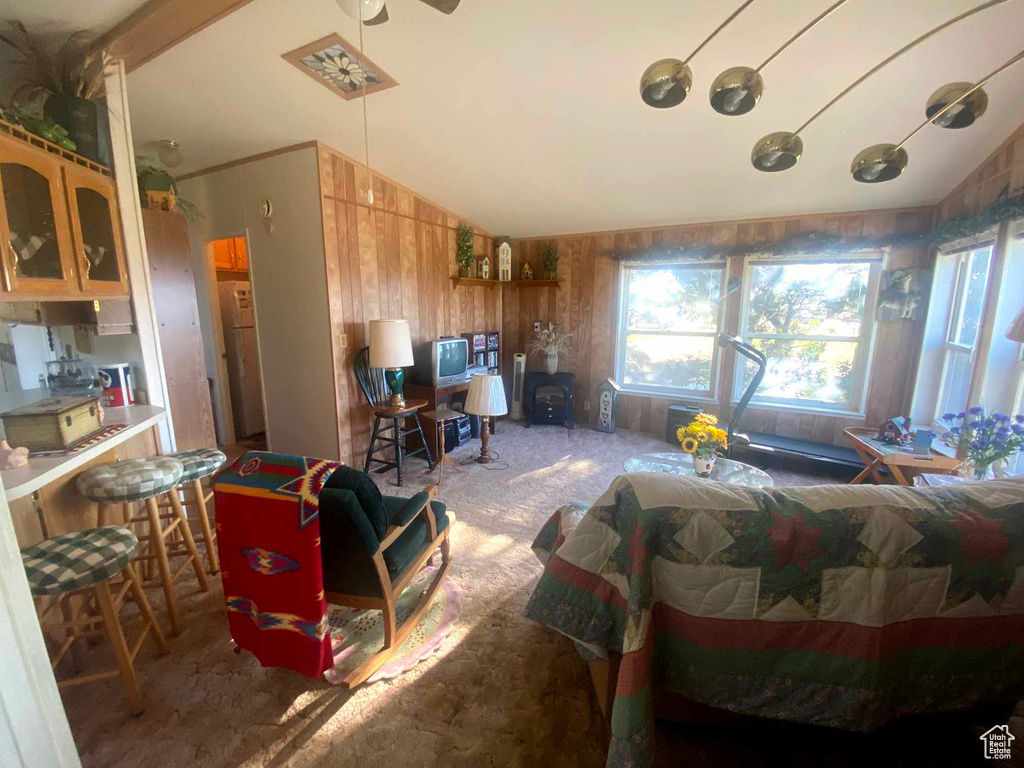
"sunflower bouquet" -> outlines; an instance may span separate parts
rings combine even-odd
[[[699,474],[709,474],[715,458],[717,450],[727,448],[727,432],[717,426],[717,417],[709,414],[702,413],[697,415],[689,425],[678,429],[676,435],[684,452],[693,455],[695,467]],[[702,471],[705,466],[706,470]]]

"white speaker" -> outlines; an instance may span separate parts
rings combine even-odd
[[[512,385],[512,391],[509,416],[513,419],[520,420],[524,418],[523,403],[523,396],[527,355],[523,353],[515,353],[514,358],[513,378]]]

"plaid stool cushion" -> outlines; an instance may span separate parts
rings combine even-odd
[[[181,461],[168,457],[139,458],[100,465],[85,471],[77,477],[76,484],[80,493],[88,499],[99,502],[129,502],[143,500],[163,494],[177,486],[184,471]]]
[[[216,472],[226,461],[226,455],[221,451],[214,449],[196,449],[198,450],[185,451],[169,454],[168,457],[179,460],[183,464],[184,470],[179,482],[182,484],[203,478]]]
[[[118,526],[107,526],[56,536],[22,551],[23,562],[33,595],[57,594],[90,586],[113,576],[123,570],[134,556],[138,545],[137,537],[128,529]]]

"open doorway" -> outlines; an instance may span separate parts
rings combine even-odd
[[[213,400],[224,410],[217,422],[232,427],[219,434],[224,452],[233,457],[248,449],[266,449],[265,414],[255,318],[255,308],[249,270],[249,253],[247,237],[240,235],[210,241],[207,245],[207,258],[211,261],[216,278],[214,306],[220,310],[211,313],[214,323],[219,323],[219,336],[222,341],[220,369],[227,382],[222,382],[222,396]]]

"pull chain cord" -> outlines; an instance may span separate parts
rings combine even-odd
[[[362,104],[364,123],[364,142],[365,164],[368,179],[367,200],[370,206],[374,205],[373,184],[373,177],[370,162],[368,143],[368,131],[366,97],[366,87],[367,71],[365,63],[364,41],[363,36],[362,0],[357,0],[359,11],[359,35],[360,65],[362,72],[361,88],[362,92]]]

